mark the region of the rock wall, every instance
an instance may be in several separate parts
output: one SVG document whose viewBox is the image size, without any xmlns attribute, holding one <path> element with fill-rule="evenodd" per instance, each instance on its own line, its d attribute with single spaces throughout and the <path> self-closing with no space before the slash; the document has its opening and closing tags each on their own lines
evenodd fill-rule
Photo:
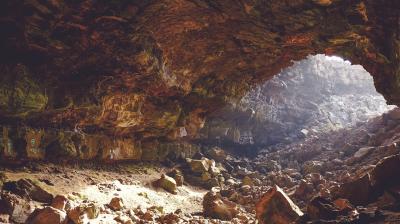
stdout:
<svg viewBox="0 0 400 224">
<path fill-rule="evenodd" d="M 2 126 L 0 129 L 0 161 L 4 162 L 15 163 L 32 160 L 44 160 L 58 162 L 63 162 L 78 160 L 93 160 L 106 162 L 125 161 L 167 162 L 172 160 L 176 161 L 191 157 L 201 150 L 199 146 L 185 142 L 134 141 L 130 138 L 125 138 L 111 137 L 103 135 L 90 135 L 82 133 L 62 130 L 56 130 L 34 129 L 27 127 Z"/>
</svg>

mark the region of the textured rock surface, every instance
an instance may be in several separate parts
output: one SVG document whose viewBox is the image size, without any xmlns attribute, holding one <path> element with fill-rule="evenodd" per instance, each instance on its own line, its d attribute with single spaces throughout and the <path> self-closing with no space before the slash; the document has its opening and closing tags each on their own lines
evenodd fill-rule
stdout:
<svg viewBox="0 0 400 224">
<path fill-rule="evenodd" d="M 262 82 L 276 74 L 295 60 L 300 60 L 310 54 L 323 53 L 339 55 L 365 67 L 374 77 L 377 88 L 390 103 L 400 103 L 399 84 L 400 48 L 398 22 L 399 8 L 397 0 L 315 1 L 298 0 L 294 1 L 247 0 L 243 1 L 170 0 L 156 1 L 33 1 L 7 0 L 1 2 L 0 30 L 2 34 L 0 41 L 0 112 L 1 122 L 13 125 L 21 123 L 44 128 L 65 128 L 71 130 L 98 133 L 142 139 L 158 138 L 165 139 L 196 138 L 198 132 L 210 112 L 228 103 L 233 103 L 247 92 L 252 85 Z"/>
</svg>

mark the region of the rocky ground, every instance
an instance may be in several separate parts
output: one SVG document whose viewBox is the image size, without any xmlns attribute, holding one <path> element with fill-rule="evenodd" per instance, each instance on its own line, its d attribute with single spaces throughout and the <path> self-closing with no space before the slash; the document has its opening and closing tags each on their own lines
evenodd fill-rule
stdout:
<svg viewBox="0 0 400 224">
<path fill-rule="evenodd" d="M 77 164 L 49 164 L 28 162 L 17 168 L 3 165 L 0 172 L 1 176 L 2 190 L 0 204 L 0 223 L 254 223 L 400 223 L 400 179 L 397 174 L 400 169 L 400 134 L 400 110 L 396 109 L 388 113 L 352 128 L 329 133 L 310 132 L 301 140 L 285 145 L 276 145 L 262 150 L 256 158 L 247 158 L 231 155 L 218 147 L 196 154 L 191 158 L 167 165 L 145 163 L 107 164 L 99 165 L 95 163 Z"/>
</svg>

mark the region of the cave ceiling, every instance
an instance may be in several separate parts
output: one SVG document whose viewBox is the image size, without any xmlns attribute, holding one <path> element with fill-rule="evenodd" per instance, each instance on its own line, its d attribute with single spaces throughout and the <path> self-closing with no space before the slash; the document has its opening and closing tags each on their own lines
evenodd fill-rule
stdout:
<svg viewBox="0 0 400 224">
<path fill-rule="evenodd" d="M 145 1 L 141 0 L 97 0 L 75 1 L 3 0 L 0 4 L 0 118 L 2 124 L 21 124 L 45 128 L 65 128 L 140 138 L 196 138 L 208 115 L 225 105 L 234 104 L 253 86 L 264 82 L 296 61 L 314 54 L 338 55 L 356 64 L 361 64 L 374 77 L 376 89 L 385 96 L 388 103 L 400 105 L 400 8 L 398 0 L 174 0 Z"/>
</svg>

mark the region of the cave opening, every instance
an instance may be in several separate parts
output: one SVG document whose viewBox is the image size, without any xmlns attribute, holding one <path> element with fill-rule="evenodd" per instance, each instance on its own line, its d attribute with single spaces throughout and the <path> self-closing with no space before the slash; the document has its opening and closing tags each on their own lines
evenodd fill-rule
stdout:
<svg viewBox="0 0 400 224">
<path fill-rule="evenodd" d="M 353 65 L 348 61 L 336 56 L 320 55 L 309 56 L 304 60 L 296 62 L 291 66 L 264 83 L 253 88 L 236 104 L 223 109 L 224 113 L 220 112 L 207 123 L 207 133 L 210 140 L 209 144 L 213 144 L 223 147 L 230 148 L 241 155 L 256 156 L 258 151 L 276 150 L 283 146 L 301 142 L 311 138 L 316 138 L 362 126 L 373 119 L 397 107 L 393 105 L 388 105 L 382 95 L 375 90 L 373 78 L 361 65 Z"/>
</svg>

